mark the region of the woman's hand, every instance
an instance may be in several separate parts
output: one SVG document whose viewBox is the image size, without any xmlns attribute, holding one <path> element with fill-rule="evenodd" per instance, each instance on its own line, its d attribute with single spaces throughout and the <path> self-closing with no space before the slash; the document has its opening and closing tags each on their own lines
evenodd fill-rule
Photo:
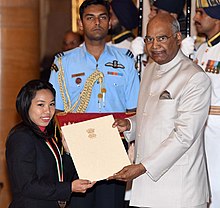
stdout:
<svg viewBox="0 0 220 208">
<path fill-rule="evenodd" d="M 88 180 L 78 179 L 73 181 L 72 182 L 72 192 L 85 193 L 87 190 L 88 189 L 92 187 L 96 182 L 92 182 Z"/>
</svg>

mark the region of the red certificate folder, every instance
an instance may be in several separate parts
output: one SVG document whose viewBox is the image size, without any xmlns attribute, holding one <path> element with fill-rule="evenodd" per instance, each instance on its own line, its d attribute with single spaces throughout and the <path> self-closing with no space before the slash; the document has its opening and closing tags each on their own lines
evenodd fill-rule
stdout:
<svg viewBox="0 0 220 208">
<path fill-rule="evenodd" d="M 136 114 L 134 112 L 124 113 L 62 113 L 64 112 L 56 114 L 56 115 L 55 119 L 59 127 L 64 126 L 64 124 L 68 124 L 68 122 L 72 123 L 76 123 L 101 117 L 109 115 L 113 115 L 114 118 L 127 118 L 132 116 Z"/>
</svg>

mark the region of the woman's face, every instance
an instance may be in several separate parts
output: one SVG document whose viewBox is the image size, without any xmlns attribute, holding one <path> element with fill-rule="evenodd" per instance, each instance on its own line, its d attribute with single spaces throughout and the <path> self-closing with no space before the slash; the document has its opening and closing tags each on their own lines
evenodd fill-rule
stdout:
<svg viewBox="0 0 220 208">
<path fill-rule="evenodd" d="M 34 122 L 37 126 L 41 126 L 45 127 L 47 126 L 54 115 L 55 111 L 55 102 L 54 97 L 52 93 L 49 89 L 42 89 L 38 91 L 37 91 L 35 96 L 32 101 L 31 104 L 29 111 L 29 116 L 33 123 Z"/>
</svg>

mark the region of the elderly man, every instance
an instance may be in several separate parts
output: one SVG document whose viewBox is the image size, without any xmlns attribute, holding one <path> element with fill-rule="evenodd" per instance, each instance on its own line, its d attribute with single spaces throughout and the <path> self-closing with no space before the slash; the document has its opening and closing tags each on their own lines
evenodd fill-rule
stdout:
<svg viewBox="0 0 220 208">
<path fill-rule="evenodd" d="M 211 107 L 205 132 L 205 147 L 207 158 L 209 178 L 210 180 L 211 195 L 212 195 L 210 208 L 220 208 L 220 182 L 219 178 L 220 174 L 220 167 L 217 161 L 220 161 L 220 130 L 219 126 L 220 120 L 220 1 L 210 1 L 212 2 L 198 0 L 196 7 L 196 13 L 194 17 L 196 28 L 199 33 L 203 33 L 207 36 L 207 41 L 201 45 L 196 54 L 196 63 L 204 69 L 211 80 L 212 86 Z"/>
<path fill-rule="evenodd" d="M 208 77 L 201 68 L 196 65 L 179 50 L 181 42 L 181 35 L 178 22 L 175 18 L 168 14 L 159 14 L 149 21 L 145 38 L 146 48 L 149 55 L 155 62 L 150 65 L 143 75 L 138 101 L 137 114 L 130 119 L 116 120 L 112 127 L 118 127 L 119 131 L 124 131 L 128 141 L 136 140 L 136 156 L 135 164 L 126 167 L 108 179 L 115 179 L 125 181 L 134 179 L 133 182 L 130 205 L 139 207 L 166 208 L 206 208 L 209 197 L 208 183 L 204 150 L 203 137 L 205 123 L 208 115 L 210 100 L 211 83 Z"/>
</svg>

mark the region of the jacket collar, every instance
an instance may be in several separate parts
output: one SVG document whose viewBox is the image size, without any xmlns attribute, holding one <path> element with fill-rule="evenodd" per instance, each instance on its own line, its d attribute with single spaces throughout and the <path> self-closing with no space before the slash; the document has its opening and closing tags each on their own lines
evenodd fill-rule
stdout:
<svg viewBox="0 0 220 208">
<path fill-rule="evenodd" d="M 112 43 L 115 44 L 119 43 L 127 39 L 128 38 L 132 37 L 133 39 L 134 37 L 134 36 L 132 32 L 127 30 L 123 32 L 116 36 L 112 38 Z"/>
<path fill-rule="evenodd" d="M 208 46 L 210 47 L 214 46 L 220 42 L 220 32 L 219 32 L 207 41 Z"/>
</svg>

